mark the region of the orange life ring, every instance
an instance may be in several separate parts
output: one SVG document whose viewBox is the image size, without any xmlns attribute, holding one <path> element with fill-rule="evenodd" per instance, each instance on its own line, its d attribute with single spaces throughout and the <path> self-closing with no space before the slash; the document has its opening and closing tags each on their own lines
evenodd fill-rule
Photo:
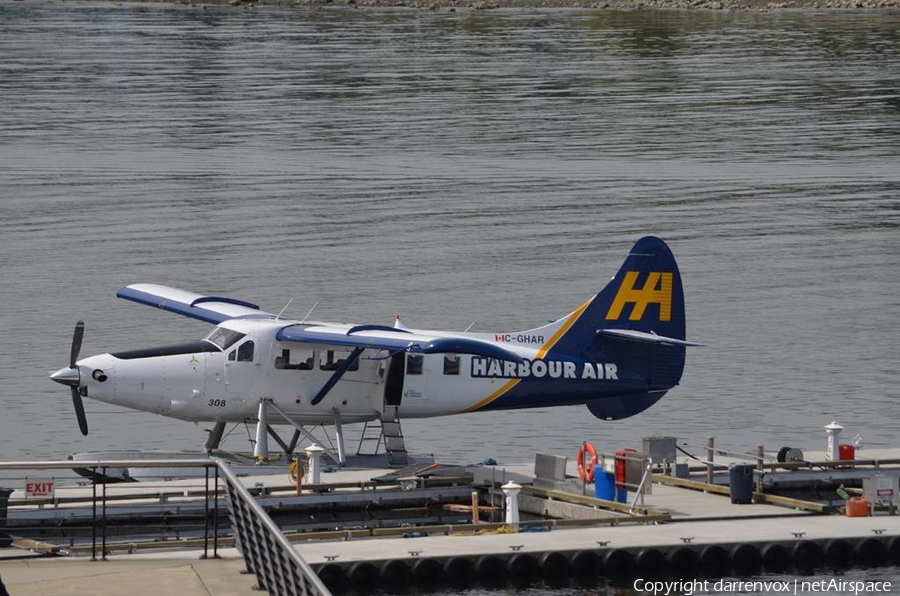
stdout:
<svg viewBox="0 0 900 596">
<path fill-rule="evenodd" d="M 581 479 L 586 483 L 591 483 L 594 479 L 594 468 L 598 462 L 598 458 L 597 453 L 593 445 L 589 442 L 585 441 L 580 448 L 578 452 L 577 461 L 578 472 Z M 586 462 L 585 459 L 587 453 L 590 457 Z"/>
</svg>

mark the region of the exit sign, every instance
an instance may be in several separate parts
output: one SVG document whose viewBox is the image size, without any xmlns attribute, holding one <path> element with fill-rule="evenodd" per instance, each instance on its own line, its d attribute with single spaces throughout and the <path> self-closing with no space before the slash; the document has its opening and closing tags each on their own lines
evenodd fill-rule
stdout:
<svg viewBox="0 0 900 596">
<path fill-rule="evenodd" d="M 25 490 L 26 498 L 53 498 L 55 494 L 55 479 L 38 479 L 26 478 L 25 485 Z"/>
</svg>

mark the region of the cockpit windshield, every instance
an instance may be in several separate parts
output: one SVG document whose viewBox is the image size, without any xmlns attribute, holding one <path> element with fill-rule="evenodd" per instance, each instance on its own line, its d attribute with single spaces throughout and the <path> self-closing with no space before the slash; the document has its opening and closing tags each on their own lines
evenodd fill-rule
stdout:
<svg viewBox="0 0 900 596">
<path fill-rule="evenodd" d="M 245 334 L 220 327 L 218 327 L 207 336 L 205 340 L 212 342 L 220 348 L 224 350 L 228 348 L 245 336 Z"/>
</svg>

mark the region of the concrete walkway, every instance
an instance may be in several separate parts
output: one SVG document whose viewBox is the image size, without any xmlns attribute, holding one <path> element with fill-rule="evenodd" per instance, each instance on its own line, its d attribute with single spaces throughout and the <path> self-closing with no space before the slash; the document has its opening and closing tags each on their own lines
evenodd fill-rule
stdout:
<svg viewBox="0 0 900 596">
<path fill-rule="evenodd" d="M 180 551 L 176 553 L 156 553 L 152 555 L 126 555 L 110 556 L 107 561 L 94 561 L 81 557 L 42 557 L 23 559 L 0 558 L 0 576 L 10 596 L 158 596 L 162 594 L 185 596 L 259 596 L 262 592 L 252 590 L 256 582 L 255 576 L 239 573 L 245 568 L 243 560 L 235 549 L 227 549 L 222 559 L 198 559 L 201 553 L 192 551 Z M 14 549 L 0 549 L 0 553 L 7 556 L 23 553 Z"/>
<path fill-rule="evenodd" d="M 540 553 L 551 551 L 568 552 L 579 550 L 654 547 L 662 550 L 681 546 L 686 536 L 697 549 L 706 544 L 764 543 L 790 544 L 798 540 L 794 533 L 803 533 L 803 539 L 819 541 L 835 538 L 858 539 L 876 536 L 875 529 L 886 537 L 900 535 L 900 516 L 850 518 L 839 516 L 803 516 L 791 518 L 725 519 L 713 521 L 681 522 L 658 525 L 630 525 L 559 529 L 547 532 L 477 535 L 432 535 L 412 539 L 392 538 L 359 539 L 346 541 L 321 541 L 296 543 L 295 548 L 310 565 L 317 566 L 332 560 L 343 565 L 358 561 L 380 561 L 393 559 L 436 558 L 493 554 L 504 556 L 513 551 Z"/>
</svg>

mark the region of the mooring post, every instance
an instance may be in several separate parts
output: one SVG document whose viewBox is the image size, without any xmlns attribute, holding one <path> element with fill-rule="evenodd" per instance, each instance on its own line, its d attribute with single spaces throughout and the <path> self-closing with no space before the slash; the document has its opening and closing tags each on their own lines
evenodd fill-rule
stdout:
<svg viewBox="0 0 900 596">
<path fill-rule="evenodd" d="M 764 446 L 761 444 L 757 444 L 757 464 L 756 468 L 757 470 L 755 487 L 756 485 L 756 492 L 762 492 L 763 477 L 764 465 Z"/>
<path fill-rule="evenodd" d="M 840 447 L 840 434 L 844 427 L 833 420 L 830 424 L 824 427 L 828 435 L 827 445 L 825 455 L 825 461 L 835 461 L 840 460 L 839 445 Z"/>
<path fill-rule="evenodd" d="M 713 472 L 714 450 L 714 437 L 710 436 L 707 442 L 707 460 L 706 464 L 707 468 L 706 484 L 713 484 Z"/>
<path fill-rule="evenodd" d="M 316 485 L 320 484 L 320 458 L 325 449 L 316 444 L 313 444 L 308 447 L 305 450 L 308 455 L 309 467 L 309 473 L 311 478 L 310 483 Z"/>
<path fill-rule="evenodd" d="M 480 516 L 479 511 L 479 500 L 477 491 L 471 491 L 472 521 L 472 525 L 478 525 Z"/>
<path fill-rule="evenodd" d="M 519 511 L 517 497 L 522 487 L 512 480 L 500 487 L 506 497 L 506 509 L 505 524 L 518 530 L 519 518 Z"/>
</svg>

